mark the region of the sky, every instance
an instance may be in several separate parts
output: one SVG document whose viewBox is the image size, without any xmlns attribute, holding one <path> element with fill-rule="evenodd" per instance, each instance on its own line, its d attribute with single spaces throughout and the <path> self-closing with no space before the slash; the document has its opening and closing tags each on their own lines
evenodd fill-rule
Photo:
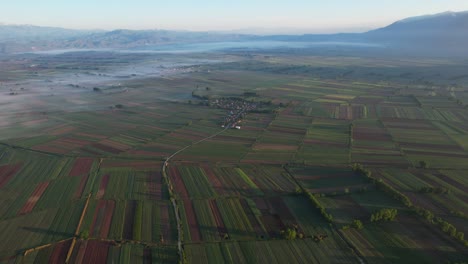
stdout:
<svg viewBox="0 0 468 264">
<path fill-rule="evenodd" d="M 121 28 L 130 29 L 158 29 L 204 31 L 230 31 L 234 30 L 275 33 L 289 32 L 294 33 L 318 33 L 359 32 L 384 26 L 401 19 L 414 16 L 438 13 L 448 11 L 468 11 L 468 0 L 282 0 L 99 0 L 0 0 L 0 22 L 6 24 L 26 24 L 44 26 L 51 26 L 78 29 L 103 29 L 108 30 Z"/>
</svg>

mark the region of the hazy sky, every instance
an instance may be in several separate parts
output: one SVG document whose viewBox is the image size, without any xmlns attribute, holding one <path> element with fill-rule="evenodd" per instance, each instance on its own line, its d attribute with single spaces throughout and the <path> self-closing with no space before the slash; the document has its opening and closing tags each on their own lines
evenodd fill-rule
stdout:
<svg viewBox="0 0 468 264">
<path fill-rule="evenodd" d="M 125 0 L 0 0 L 0 22 L 8 24 L 29 24 L 45 26 L 54 26 L 83 29 L 114 29 L 118 28 L 139 29 L 170 29 L 201 30 L 229 30 L 251 28 L 281 29 L 294 28 L 315 33 L 319 32 L 356 31 L 383 26 L 400 19 L 413 16 L 436 13 L 447 11 L 463 11 L 468 10 L 468 0 Z"/>
</svg>

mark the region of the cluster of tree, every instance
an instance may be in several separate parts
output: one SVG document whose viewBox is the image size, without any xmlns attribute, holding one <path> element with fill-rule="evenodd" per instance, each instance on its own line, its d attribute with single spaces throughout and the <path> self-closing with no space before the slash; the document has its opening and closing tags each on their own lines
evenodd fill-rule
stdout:
<svg viewBox="0 0 468 264">
<path fill-rule="evenodd" d="M 428 167 L 428 165 L 426 161 L 419 161 L 419 165 L 421 169 L 422 167 L 424 169 Z"/>
<path fill-rule="evenodd" d="M 334 222 L 333 221 L 333 217 L 331 214 L 327 213 L 325 209 L 318 200 L 315 195 L 306 190 L 302 190 L 302 189 L 298 188 L 300 189 L 296 189 L 296 194 L 299 194 L 303 192 L 304 191 L 304 193 L 309 199 L 312 203 L 320 212 L 323 217 L 330 223 Z M 293 162 L 282 167 L 289 173 L 290 173 L 288 167 L 288 166 L 292 164 L 293 166 L 295 165 Z M 319 194 L 315 194 L 319 196 L 321 195 Z"/>
<path fill-rule="evenodd" d="M 197 92 L 193 91 L 192 92 L 192 97 L 203 100 L 209 100 L 210 98 L 210 97 L 206 95 L 200 95 L 195 93 Z"/>
<path fill-rule="evenodd" d="M 297 236 L 297 233 L 296 229 L 292 228 L 287 228 L 286 230 L 282 230 L 282 234 L 285 239 L 288 240 L 295 240 Z"/>
<path fill-rule="evenodd" d="M 444 194 L 448 194 L 450 193 L 450 189 L 446 188 L 438 187 L 421 187 L 419 190 L 419 192 L 423 193 L 427 193 Z"/>
<path fill-rule="evenodd" d="M 84 230 L 80 232 L 79 237 L 79 238 L 83 240 L 87 240 L 88 239 L 90 235 L 89 236 L 89 232 L 88 230 Z"/>
<path fill-rule="evenodd" d="M 397 209 L 392 209 L 384 208 L 372 214 L 370 220 L 371 222 L 386 221 L 393 221 L 396 217 L 398 213 Z"/>
<path fill-rule="evenodd" d="M 289 227 L 285 230 L 281 230 L 281 232 L 280 232 L 284 239 L 289 240 L 295 240 L 296 238 L 300 238 L 300 239 L 304 238 L 304 234 L 300 232 L 297 225 L 293 225 L 293 227 Z"/>
<path fill-rule="evenodd" d="M 342 227 L 343 230 L 347 230 L 352 227 L 353 228 L 357 229 L 359 230 L 364 228 L 364 226 L 361 220 L 355 219 L 350 225 L 346 225 Z"/>
<path fill-rule="evenodd" d="M 314 195 L 309 192 L 307 192 L 307 195 L 309 199 L 320 212 L 323 217 L 330 223 L 334 222 L 333 221 L 333 217 L 331 214 L 327 213 L 325 209 Z"/>
<path fill-rule="evenodd" d="M 378 180 L 374 178 L 367 172 L 368 170 L 364 168 L 359 164 L 353 164 L 353 171 L 358 172 L 365 175 L 375 184 L 377 188 L 386 192 L 392 195 L 396 199 L 402 202 L 403 204 L 414 212 L 423 217 L 432 223 L 440 227 L 442 231 L 449 234 L 464 244 L 464 246 L 468 247 L 468 241 L 464 239 L 464 232 L 457 232 L 456 228 L 453 225 L 439 217 L 435 218 L 434 222 L 434 213 L 426 209 L 418 207 L 413 205 L 407 196 L 398 191 L 391 186 L 379 179 Z"/>
<path fill-rule="evenodd" d="M 426 209 L 422 208 L 419 208 L 419 207 L 415 209 L 416 213 L 421 216 L 423 217 L 428 221 L 432 223 L 434 216 L 434 214 L 430 211 Z"/>
<path fill-rule="evenodd" d="M 362 221 L 358 220 L 353 220 L 352 226 L 356 229 L 358 229 L 358 230 L 363 228 L 364 227 Z"/>
<path fill-rule="evenodd" d="M 318 234 L 313 236 L 314 240 L 314 241 L 319 242 L 320 242 L 327 238 L 329 236 L 326 234 Z"/>
<path fill-rule="evenodd" d="M 464 243 L 465 246 L 468 246 L 468 241 L 466 241 L 464 237 L 464 233 L 460 231 L 458 233 L 456 227 L 439 217 L 437 217 L 435 222 L 441 229 L 444 232 Z"/>
<path fill-rule="evenodd" d="M 444 232 L 455 238 L 468 247 L 468 241 L 465 240 L 463 232 L 457 232 L 456 227 L 455 227 L 451 224 L 440 217 L 435 217 L 434 213 L 426 209 L 418 207 L 414 207 L 415 212 L 419 215 L 423 217 L 428 221 L 431 223 L 435 224 Z"/>
<path fill-rule="evenodd" d="M 257 95 L 257 93 L 255 92 L 244 92 L 243 95 L 247 97 L 256 97 Z"/>
<path fill-rule="evenodd" d="M 354 172 L 367 177 L 367 178 L 371 178 L 372 174 L 371 171 L 365 168 L 360 164 L 358 163 L 354 163 L 352 166 L 352 168 L 353 172 Z"/>
<path fill-rule="evenodd" d="M 358 173 L 364 176 L 370 181 L 374 184 L 376 185 L 377 189 L 381 190 L 391 195 L 393 198 L 398 200 L 405 204 L 407 207 L 411 207 L 412 203 L 408 197 L 395 189 L 381 179 L 377 179 L 373 177 L 371 171 L 363 167 L 361 164 L 356 163 L 352 165 L 352 170 L 356 173 Z"/>
</svg>

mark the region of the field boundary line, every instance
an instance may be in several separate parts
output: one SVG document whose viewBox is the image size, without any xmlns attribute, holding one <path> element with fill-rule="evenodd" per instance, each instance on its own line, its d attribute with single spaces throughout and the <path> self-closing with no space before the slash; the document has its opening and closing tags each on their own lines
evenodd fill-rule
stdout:
<svg viewBox="0 0 468 264">
<path fill-rule="evenodd" d="M 78 235 L 85 215 L 88 207 L 91 196 L 91 193 L 89 193 L 87 198 L 82 212 L 76 229 L 75 231 L 75 235 L 72 240 L 65 262 L 65 263 L 69 263 L 71 255 L 72 255 L 76 241 Z"/>
<path fill-rule="evenodd" d="M 342 241 L 347 244 L 347 245 L 352 251 L 355 255 L 360 264 L 364 264 L 368 263 L 365 259 L 364 257 L 358 249 L 350 242 L 345 237 L 336 226 L 335 223 L 331 223 L 332 226 Z M 282 166 L 286 172 L 291 178 L 299 187 L 301 190 L 303 194 L 307 194 L 308 190 L 302 186 L 298 180 L 293 176 L 289 170 L 287 164 L 286 166 Z"/>
</svg>

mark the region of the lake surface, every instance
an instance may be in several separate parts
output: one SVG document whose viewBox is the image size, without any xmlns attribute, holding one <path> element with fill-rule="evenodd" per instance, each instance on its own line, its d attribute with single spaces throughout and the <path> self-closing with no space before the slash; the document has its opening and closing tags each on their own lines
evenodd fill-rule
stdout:
<svg viewBox="0 0 468 264">
<path fill-rule="evenodd" d="M 54 55 L 72 52 L 90 52 L 94 51 L 107 52 L 138 53 L 192 53 L 209 52 L 222 51 L 245 50 L 264 50 L 284 48 L 287 49 L 301 49 L 323 47 L 341 47 L 372 48 L 384 47 L 378 44 L 355 42 L 297 42 L 275 41 L 240 41 L 238 42 L 219 42 L 197 43 L 161 45 L 151 45 L 128 49 L 112 49 L 108 48 L 102 49 L 65 49 L 44 51 L 32 52 L 34 54 L 45 54 Z"/>
</svg>

